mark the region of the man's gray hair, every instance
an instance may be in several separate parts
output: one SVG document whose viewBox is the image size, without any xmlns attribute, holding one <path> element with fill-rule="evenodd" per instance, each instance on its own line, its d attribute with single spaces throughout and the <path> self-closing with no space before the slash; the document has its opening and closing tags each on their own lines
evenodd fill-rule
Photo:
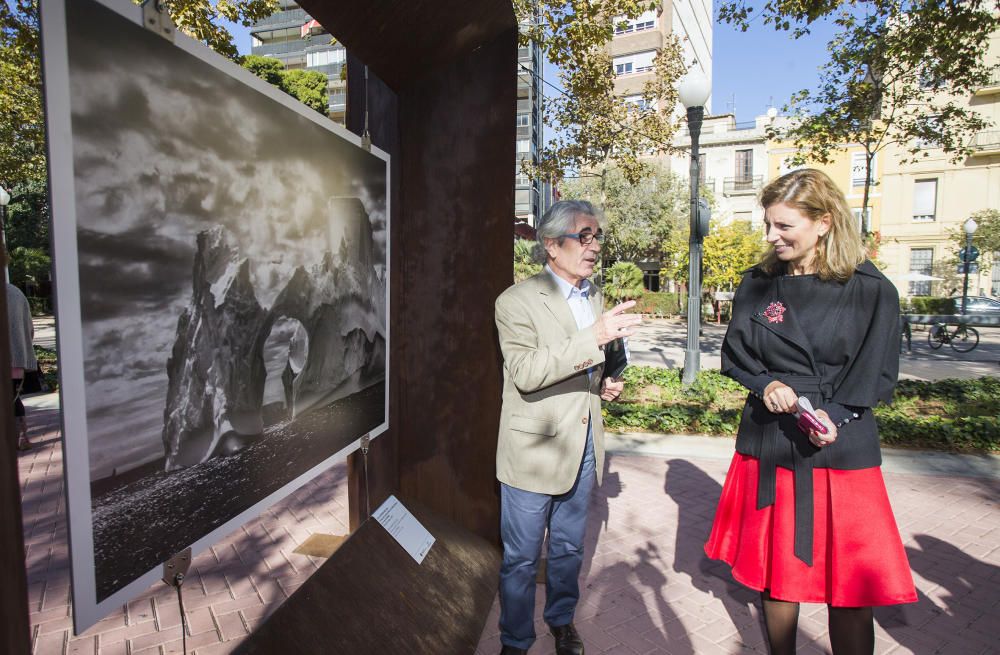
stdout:
<svg viewBox="0 0 1000 655">
<path fill-rule="evenodd" d="M 601 211 L 588 201 L 582 200 L 560 200 L 553 204 L 540 219 L 536 227 L 536 243 L 532 251 L 532 257 L 536 262 L 544 264 L 547 260 L 547 253 L 544 246 L 544 239 L 557 239 L 560 246 L 564 239 L 559 236 L 572 232 L 575 226 L 577 215 L 593 216 L 600 224 L 603 218 Z"/>
</svg>

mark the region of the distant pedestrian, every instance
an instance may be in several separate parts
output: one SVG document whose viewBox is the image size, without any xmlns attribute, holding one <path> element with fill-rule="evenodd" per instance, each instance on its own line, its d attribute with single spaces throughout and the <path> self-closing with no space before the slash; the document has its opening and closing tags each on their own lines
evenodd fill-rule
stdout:
<svg viewBox="0 0 1000 655">
<path fill-rule="evenodd" d="M 25 408 L 20 397 L 27 371 L 36 371 L 38 367 L 33 348 L 33 326 L 29 303 L 19 288 L 6 282 L 8 325 L 10 342 L 11 374 L 13 393 L 13 405 L 17 438 L 17 446 L 19 450 L 27 450 L 32 447 L 27 435 Z M 0 245 L 0 266 L 7 267 L 7 255 L 5 249 Z"/>
<path fill-rule="evenodd" d="M 910 568 L 890 506 L 880 468 L 879 436 L 872 408 L 881 401 L 890 402 L 898 375 L 900 330 L 898 292 L 867 258 L 859 231 L 841 190 L 821 171 L 802 168 L 768 183 L 761 195 L 769 253 L 745 275 L 735 295 L 733 316 L 722 347 L 722 371 L 750 389 L 739 427 L 734 457 L 721 495 L 706 553 L 731 565 L 734 579 L 761 592 L 764 621 L 771 654 L 794 654 L 800 601 L 829 605 L 829 634 L 834 655 L 874 653 L 873 606 L 915 602 L 916 596 Z M 822 426 L 812 427 L 797 418 L 801 397 L 807 398 Z"/>
</svg>

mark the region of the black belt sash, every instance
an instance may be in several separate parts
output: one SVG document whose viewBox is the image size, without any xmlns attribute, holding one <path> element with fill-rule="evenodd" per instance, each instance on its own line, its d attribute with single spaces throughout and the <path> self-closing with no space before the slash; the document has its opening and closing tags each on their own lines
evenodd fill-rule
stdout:
<svg viewBox="0 0 1000 655">
<path fill-rule="evenodd" d="M 794 480 L 794 555 L 811 567 L 813 560 L 813 535 L 814 513 L 813 490 L 813 461 L 811 457 L 804 456 L 795 443 L 781 438 L 778 417 L 764 426 L 763 438 L 760 445 L 757 499 L 757 510 L 775 504 L 777 467 L 780 455 L 779 449 L 785 447 L 790 449 Z M 799 394 L 822 394 L 823 400 L 829 400 L 830 390 L 827 385 L 822 384 L 819 376 L 774 375 L 776 379 L 790 386 Z M 816 450 L 810 443 L 809 448 Z"/>
</svg>

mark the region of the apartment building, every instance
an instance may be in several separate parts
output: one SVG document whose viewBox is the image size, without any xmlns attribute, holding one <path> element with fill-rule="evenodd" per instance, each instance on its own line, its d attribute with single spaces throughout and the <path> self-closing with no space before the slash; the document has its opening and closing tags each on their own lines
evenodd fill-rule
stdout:
<svg viewBox="0 0 1000 655">
<path fill-rule="evenodd" d="M 318 22 L 291 0 L 279 0 L 279 9 L 272 15 L 255 23 L 251 29 L 251 52 L 255 55 L 274 57 L 280 60 L 287 69 L 306 69 L 320 72 L 328 77 L 328 89 L 329 117 L 336 122 L 344 125 L 346 109 L 346 50 Z"/>
<path fill-rule="evenodd" d="M 694 66 L 710 79 L 712 72 L 712 5 L 710 0 L 676 0 L 672 2 L 665 2 L 657 9 L 647 11 L 635 19 L 621 19 L 614 36 L 608 47 L 615 74 L 615 93 L 629 101 L 640 102 L 643 85 L 653 77 L 653 60 L 670 34 L 676 35 L 682 43 L 685 62 Z M 657 107 L 661 111 L 683 113 L 683 109 L 679 104 L 675 107 Z M 711 108 L 711 96 L 706 103 L 706 112 Z M 658 158 L 667 166 L 668 156 Z"/>
<path fill-rule="evenodd" d="M 543 67 L 544 63 L 542 52 L 537 43 L 518 47 L 518 57 L 515 67 L 517 86 L 515 185 L 514 215 L 516 220 L 526 223 L 532 227 L 551 204 L 551 185 L 540 179 L 532 179 L 522 171 L 522 161 L 527 160 L 537 165 L 543 137 L 542 106 L 544 95 Z"/>
<path fill-rule="evenodd" d="M 749 221 L 755 226 L 761 226 L 764 214 L 757 201 L 757 196 L 764 183 L 772 177 L 768 174 L 770 155 L 768 150 L 767 129 L 772 126 L 776 127 L 788 120 L 772 111 L 768 115 L 758 116 L 754 121 L 737 122 L 733 114 L 705 116 L 699 140 L 699 165 L 700 185 L 711 192 L 715 200 L 712 221 L 718 224 L 727 224 L 733 221 Z M 673 158 L 670 163 L 671 171 L 686 179 L 689 174 L 689 156 Z M 675 135 L 674 146 L 684 150 L 690 150 L 690 135 L 687 128 L 683 128 Z"/>
<path fill-rule="evenodd" d="M 927 156 L 914 163 L 903 163 L 905 153 L 901 147 L 888 148 L 882 158 L 881 189 L 882 202 L 881 223 L 882 246 L 879 258 L 886 266 L 885 273 L 896 284 L 901 296 L 952 295 L 956 288 L 960 294 L 962 282 L 954 261 L 958 248 L 951 234 L 961 231 L 971 213 L 986 209 L 1000 209 L 1000 74 L 996 74 L 993 79 L 964 100 L 965 104 L 992 120 L 992 126 L 971 139 L 972 155 L 956 162 L 932 143 L 920 144 Z M 979 260 L 993 261 L 989 269 L 970 276 L 969 295 L 1000 295 L 1000 253 L 982 253 Z M 1000 61 L 1000 32 L 993 34 L 986 57 L 993 62 Z M 904 278 L 910 273 L 919 273 L 943 279 L 936 281 L 910 281 Z"/>
</svg>

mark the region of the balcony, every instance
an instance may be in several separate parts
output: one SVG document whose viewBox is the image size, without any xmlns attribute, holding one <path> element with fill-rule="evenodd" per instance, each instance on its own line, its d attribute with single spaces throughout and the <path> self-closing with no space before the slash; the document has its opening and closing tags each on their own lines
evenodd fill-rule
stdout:
<svg viewBox="0 0 1000 655">
<path fill-rule="evenodd" d="M 699 184 L 700 188 L 705 189 L 710 189 L 714 194 L 715 190 L 715 185 L 716 179 L 713 177 L 705 177 L 699 180 Z"/>
<path fill-rule="evenodd" d="M 251 31 L 256 32 L 282 27 L 300 26 L 310 19 L 308 15 L 303 9 L 295 9 L 291 10 L 281 11 L 258 21 L 251 27 Z"/>
<path fill-rule="evenodd" d="M 757 176 L 724 178 L 723 193 L 727 196 L 754 194 L 757 190 L 761 188 L 763 181 L 763 176 L 759 175 Z"/>
<path fill-rule="evenodd" d="M 1000 155 L 1000 131 L 984 131 L 976 134 L 970 142 L 969 146 L 973 151 L 970 157 L 975 157 Z"/>
<path fill-rule="evenodd" d="M 274 56 L 298 52 L 304 53 L 307 43 L 299 38 L 295 40 L 279 43 L 261 45 L 252 47 L 252 54 L 263 56 Z"/>
<path fill-rule="evenodd" d="M 984 85 L 976 89 L 974 96 L 982 96 L 1000 94 L 1000 73 L 995 73 L 990 81 L 989 81 Z"/>
</svg>

